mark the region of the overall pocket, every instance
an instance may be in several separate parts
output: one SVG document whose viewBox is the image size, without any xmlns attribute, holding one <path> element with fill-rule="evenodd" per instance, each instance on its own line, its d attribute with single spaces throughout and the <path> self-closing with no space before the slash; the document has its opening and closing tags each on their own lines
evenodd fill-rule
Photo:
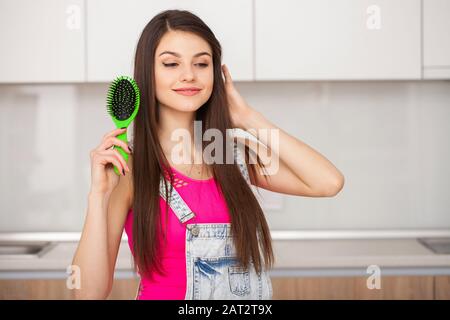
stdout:
<svg viewBox="0 0 450 320">
<path fill-rule="evenodd" d="M 245 296 L 251 294 L 250 281 L 250 277 L 249 270 L 240 266 L 228 266 L 228 274 L 230 290 L 231 293 L 240 296 Z"/>
</svg>

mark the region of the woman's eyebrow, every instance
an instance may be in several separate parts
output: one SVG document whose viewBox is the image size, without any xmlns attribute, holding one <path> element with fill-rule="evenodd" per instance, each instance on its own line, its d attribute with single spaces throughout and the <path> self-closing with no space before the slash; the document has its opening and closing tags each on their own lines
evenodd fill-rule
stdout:
<svg viewBox="0 0 450 320">
<path fill-rule="evenodd" d="M 171 51 L 165 51 L 159 54 L 159 56 L 160 56 L 164 54 L 169 54 L 173 55 L 177 57 L 181 57 L 182 56 L 178 53 Z M 200 52 L 196 54 L 192 57 L 198 57 L 203 55 L 207 55 L 211 57 L 211 55 L 207 52 Z"/>
</svg>

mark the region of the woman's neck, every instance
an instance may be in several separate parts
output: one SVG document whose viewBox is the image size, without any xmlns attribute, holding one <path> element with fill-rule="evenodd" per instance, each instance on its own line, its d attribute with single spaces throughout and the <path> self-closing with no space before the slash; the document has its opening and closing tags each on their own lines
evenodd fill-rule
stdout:
<svg viewBox="0 0 450 320">
<path fill-rule="evenodd" d="M 169 159 L 175 146 L 179 146 L 180 143 L 186 144 L 182 147 L 188 152 L 186 155 L 189 160 L 194 164 L 194 151 L 199 152 L 195 150 L 194 139 L 194 128 L 195 112 L 185 112 L 174 110 L 173 108 L 161 106 L 160 111 L 158 134 L 159 140 L 166 156 L 170 162 L 174 162 Z M 172 136 L 176 131 L 180 131 L 180 134 L 176 134 Z M 185 132 L 190 133 L 186 136 Z"/>
<path fill-rule="evenodd" d="M 160 120 L 158 134 L 163 151 L 171 166 L 191 177 L 201 179 L 209 178 L 212 174 L 212 169 L 204 163 L 201 146 L 195 146 L 194 131 L 195 112 L 182 112 L 166 107 L 160 107 Z M 178 151 L 180 150 L 179 143 L 183 143 L 183 156 L 182 163 L 179 163 L 178 159 L 172 159 L 172 151 L 176 145 Z M 177 140 L 181 136 L 176 134 L 174 139 L 172 139 L 172 135 L 175 131 L 181 129 L 189 133 L 188 139 L 184 133 L 181 142 Z M 175 156 L 179 156 L 177 151 Z"/>
</svg>

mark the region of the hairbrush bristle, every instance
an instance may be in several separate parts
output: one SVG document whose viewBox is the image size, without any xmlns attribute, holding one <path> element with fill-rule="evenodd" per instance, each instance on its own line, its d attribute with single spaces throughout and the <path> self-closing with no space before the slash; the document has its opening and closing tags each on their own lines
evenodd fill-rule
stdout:
<svg viewBox="0 0 450 320">
<path fill-rule="evenodd" d="M 139 90 L 136 83 L 133 79 L 126 76 L 120 76 L 113 81 L 110 86 L 108 91 L 107 98 L 107 111 L 109 115 L 117 119 L 122 121 L 128 119 L 132 114 L 137 106 L 139 102 L 140 97 Z"/>
</svg>

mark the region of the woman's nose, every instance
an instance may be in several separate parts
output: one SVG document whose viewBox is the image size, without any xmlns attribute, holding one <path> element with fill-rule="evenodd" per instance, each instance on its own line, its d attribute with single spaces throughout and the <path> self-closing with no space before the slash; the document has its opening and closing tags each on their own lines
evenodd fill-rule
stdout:
<svg viewBox="0 0 450 320">
<path fill-rule="evenodd" d="M 189 66 L 183 69 L 182 75 L 182 79 L 187 80 L 192 80 L 195 76 L 193 71 L 191 67 Z"/>
</svg>

